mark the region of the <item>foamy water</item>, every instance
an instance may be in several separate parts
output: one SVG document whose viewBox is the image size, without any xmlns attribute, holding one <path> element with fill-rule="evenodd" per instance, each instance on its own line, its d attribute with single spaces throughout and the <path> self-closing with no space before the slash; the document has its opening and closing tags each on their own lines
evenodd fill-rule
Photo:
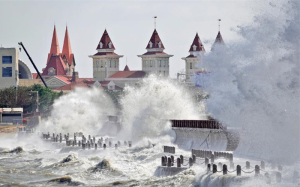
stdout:
<svg viewBox="0 0 300 187">
<path fill-rule="evenodd" d="M 54 103 L 51 117 L 41 123 L 38 130 L 44 132 L 67 133 L 82 132 L 86 135 L 99 135 L 103 126 L 107 121 L 107 115 L 122 115 L 122 127 L 120 133 L 114 136 L 119 140 L 133 140 L 133 147 L 121 147 L 117 150 L 110 148 L 106 150 L 86 150 L 67 148 L 58 143 L 44 142 L 37 135 L 23 140 L 17 137 L 1 138 L 0 152 L 0 184 L 8 186 L 61 186 L 57 183 L 49 183 L 49 180 L 65 176 L 71 177 L 74 185 L 99 186 L 110 186 L 119 184 L 121 186 L 202 186 L 206 187 L 225 186 L 240 186 L 244 187 L 257 186 L 296 186 L 300 183 L 292 183 L 292 175 L 294 171 L 300 171 L 299 106 L 299 25 L 299 1 L 276 1 L 263 8 L 264 12 L 260 12 L 254 19 L 252 24 L 239 26 L 238 32 L 242 40 L 234 43 L 226 42 L 226 48 L 218 48 L 204 57 L 205 66 L 213 72 L 209 84 L 204 88 L 211 96 L 206 102 L 206 106 L 201 102 L 196 104 L 192 94 L 186 89 L 172 80 L 151 76 L 146 79 L 137 87 L 126 87 L 124 95 L 121 99 L 121 108 L 116 108 L 109 96 L 101 90 L 95 89 L 77 89 L 73 92 L 60 98 Z M 274 162 L 283 166 L 281 183 L 276 182 L 274 175 L 271 171 L 271 184 L 268 184 L 263 176 L 255 177 L 251 174 L 242 174 L 242 178 L 231 174 L 224 176 L 220 173 L 216 174 L 207 174 L 204 165 L 196 165 L 184 171 L 172 176 L 166 176 L 157 168 L 161 163 L 162 145 L 171 145 L 176 146 L 176 155 L 182 154 L 186 157 L 190 156 L 189 148 L 192 143 L 188 140 L 179 143 L 183 150 L 173 144 L 175 135 L 166 119 L 205 119 L 206 115 L 205 107 L 211 115 L 227 125 L 242 128 L 242 135 L 240 145 L 234 153 L 234 163 L 243 165 L 246 160 L 250 160 L 253 166 L 263 160 L 267 161 L 267 170 L 272 170 L 270 162 Z M 24 151 L 18 154 L 4 152 L 22 145 Z M 72 160 L 68 162 L 61 162 L 68 157 Z"/>
</svg>

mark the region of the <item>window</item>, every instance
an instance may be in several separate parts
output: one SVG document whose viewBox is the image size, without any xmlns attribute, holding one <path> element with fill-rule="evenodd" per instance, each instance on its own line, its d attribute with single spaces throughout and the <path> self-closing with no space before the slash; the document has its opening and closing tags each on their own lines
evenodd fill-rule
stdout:
<svg viewBox="0 0 300 187">
<path fill-rule="evenodd" d="M 5 64 L 12 64 L 12 56 L 2 56 L 2 63 Z"/>
<path fill-rule="evenodd" d="M 96 61 L 96 66 L 98 69 L 99 65 L 99 61 Z"/>
<path fill-rule="evenodd" d="M 114 65 L 115 69 L 117 65 L 117 61 L 115 61 Z"/>
<path fill-rule="evenodd" d="M 2 67 L 2 77 L 12 77 L 12 67 Z"/>
<path fill-rule="evenodd" d="M 145 67 L 149 66 L 148 65 L 147 59 L 145 62 Z"/>
<path fill-rule="evenodd" d="M 163 67 L 166 67 L 166 63 L 167 62 L 163 61 Z"/>
<path fill-rule="evenodd" d="M 103 61 L 101 59 L 101 68 L 103 68 Z"/>
<path fill-rule="evenodd" d="M 150 67 L 152 67 L 152 60 L 150 60 Z"/>
<path fill-rule="evenodd" d="M 112 61 L 110 59 L 109 65 L 110 63 L 110 69 L 112 66 Z"/>
<path fill-rule="evenodd" d="M 192 63 L 190 63 L 190 69 L 192 69 Z"/>
<path fill-rule="evenodd" d="M 159 60 L 159 67 L 161 67 L 161 60 Z"/>
</svg>

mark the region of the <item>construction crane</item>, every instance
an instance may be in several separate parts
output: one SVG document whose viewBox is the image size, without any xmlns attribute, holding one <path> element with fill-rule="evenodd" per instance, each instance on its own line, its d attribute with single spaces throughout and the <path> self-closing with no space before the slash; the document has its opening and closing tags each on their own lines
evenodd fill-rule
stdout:
<svg viewBox="0 0 300 187">
<path fill-rule="evenodd" d="M 42 81 L 45 87 L 48 88 L 48 87 L 40 73 L 34 63 L 27 51 L 22 42 L 17 43 L 23 48 L 26 54 L 31 62 L 35 69 L 38 74 L 38 75 Z"/>
</svg>

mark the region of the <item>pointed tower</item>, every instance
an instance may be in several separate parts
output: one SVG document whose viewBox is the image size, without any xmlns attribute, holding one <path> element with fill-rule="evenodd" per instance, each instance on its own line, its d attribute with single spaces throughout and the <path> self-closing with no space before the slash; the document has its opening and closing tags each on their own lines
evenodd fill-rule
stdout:
<svg viewBox="0 0 300 187">
<path fill-rule="evenodd" d="M 197 32 L 196 35 L 190 47 L 189 51 L 190 55 L 181 59 L 185 60 L 186 66 L 185 64 L 186 74 L 186 79 L 189 80 L 191 76 L 200 71 L 205 71 L 205 69 L 201 68 L 202 66 L 202 58 L 204 54 L 205 50 L 205 49 L 198 34 Z"/>
<path fill-rule="evenodd" d="M 147 74 L 151 74 L 152 73 L 164 76 L 169 76 L 169 58 L 173 56 L 174 55 L 168 55 L 167 53 L 163 52 L 165 48 L 160 38 L 155 28 L 154 31 L 146 47 L 147 51 L 147 52 L 142 55 L 137 56 L 142 58 L 142 70 L 146 72 Z"/>
<path fill-rule="evenodd" d="M 47 64 L 49 60 L 52 55 L 59 55 L 60 53 L 59 44 L 57 35 L 56 31 L 56 27 L 54 25 L 54 28 L 52 40 L 50 49 L 50 53 L 48 55 Z"/>
<path fill-rule="evenodd" d="M 93 55 L 88 56 L 92 58 L 93 58 L 93 79 L 98 81 L 100 80 L 101 81 L 119 71 L 119 59 L 124 56 L 123 55 L 119 55 L 115 53 L 114 54 L 115 48 L 112 42 L 106 29 L 105 30 L 98 44 L 96 49 L 98 52 Z"/>
<path fill-rule="evenodd" d="M 50 76 L 63 75 L 67 75 L 68 68 L 65 64 L 61 57 L 58 40 L 55 26 L 54 27 L 54 28 L 50 52 L 48 55 L 47 63 L 46 68 L 43 69 L 43 71 L 42 75 L 45 76 Z"/>
<path fill-rule="evenodd" d="M 74 71 L 75 73 L 75 61 L 74 54 L 72 52 L 70 41 L 69 35 L 68 33 L 68 29 L 66 26 L 65 36 L 64 40 L 63 49 L 61 55 L 62 58 L 65 63 L 65 64 L 68 68 L 68 71 L 67 73 L 70 77 Z"/>
<path fill-rule="evenodd" d="M 225 43 L 220 32 L 221 31 L 219 31 L 215 40 L 215 41 L 212 46 L 211 50 L 215 49 L 214 48 L 214 47 L 219 46 L 225 46 Z"/>
</svg>

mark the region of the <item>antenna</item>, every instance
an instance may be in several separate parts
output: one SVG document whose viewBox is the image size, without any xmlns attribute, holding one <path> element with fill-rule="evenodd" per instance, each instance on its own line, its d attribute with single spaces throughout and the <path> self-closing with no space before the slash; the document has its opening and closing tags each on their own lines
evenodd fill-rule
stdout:
<svg viewBox="0 0 300 187">
<path fill-rule="evenodd" d="M 154 29 L 156 29 L 156 20 L 157 16 L 152 17 L 154 18 Z"/>
<path fill-rule="evenodd" d="M 220 33 L 220 25 L 221 19 L 218 19 L 218 23 L 219 31 Z"/>
</svg>

